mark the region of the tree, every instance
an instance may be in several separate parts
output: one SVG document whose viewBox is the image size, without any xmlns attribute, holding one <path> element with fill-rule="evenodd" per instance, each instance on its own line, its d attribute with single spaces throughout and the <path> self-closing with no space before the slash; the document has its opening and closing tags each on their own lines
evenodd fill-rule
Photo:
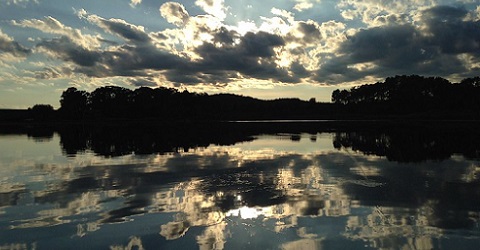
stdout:
<svg viewBox="0 0 480 250">
<path fill-rule="evenodd" d="M 60 111 L 63 117 L 79 119 L 77 118 L 83 118 L 86 114 L 88 110 L 89 93 L 85 91 L 80 91 L 73 87 L 70 87 L 62 93 L 60 101 L 61 106 Z"/>
<path fill-rule="evenodd" d="M 480 87 L 480 77 L 477 76 L 477 77 L 463 79 L 460 84 L 468 85 L 474 87 Z"/>
<path fill-rule="evenodd" d="M 142 87 L 133 91 L 131 98 L 132 103 L 132 107 L 135 111 L 133 116 L 140 117 L 149 117 L 149 118 L 153 116 L 153 112 L 155 105 L 156 99 L 154 90 L 148 87 Z"/>
<path fill-rule="evenodd" d="M 336 103 L 337 104 L 348 104 L 350 101 L 350 95 L 351 93 L 347 90 L 342 90 L 336 89 L 338 90 L 333 91 L 332 96 L 332 102 Z"/>
<path fill-rule="evenodd" d="M 133 91 L 122 87 L 114 86 L 107 86 L 98 88 L 90 94 L 89 102 L 89 106 L 93 113 L 98 116 L 107 117 L 120 117 L 127 118 L 130 114 L 132 110 L 132 95 Z"/>
<path fill-rule="evenodd" d="M 54 116 L 54 109 L 51 105 L 43 104 L 37 104 L 32 107 L 33 108 L 28 108 L 31 113 L 33 119 L 36 120 L 48 120 L 53 118 Z"/>
</svg>

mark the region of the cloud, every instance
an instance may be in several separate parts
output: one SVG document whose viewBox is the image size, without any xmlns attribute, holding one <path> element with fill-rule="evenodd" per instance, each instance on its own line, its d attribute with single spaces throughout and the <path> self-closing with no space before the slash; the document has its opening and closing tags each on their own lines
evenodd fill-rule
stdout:
<svg viewBox="0 0 480 250">
<path fill-rule="evenodd" d="M 280 17 L 282 17 L 286 19 L 288 23 L 292 24 L 295 21 L 294 14 L 285 10 L 274 8 L 272 8 L 271 11 L 271 13 Z M 265 18 L 264 20 L 266 20 Z"/>
<path fill-rule="evenodd" d="M 159 10 L 161 14 L 161 16 L 167 20 L 167 22 L 174 24 L 178 26 L 185 26 L 188 21 L 190 16 L 189 15 L 185 8 L 182 4 L 174 2 L 167 2 L 163 4 L 162 4 Z"/>
<path fill-rule="evenodd" d="M 263 57 L 272 57 L 276 55 L 273 49 L 275 47 L 282 46 L 286 44 L 282 37 L 265 32 L 261 32 L 255 33 L 249 32 L 241 38 L 241 42 L 239 46 L 240 48 L 239 50 L 245 53 L 246 56 Z"/>
<path fill-rule="evenodd" d="M 377 27 L 382 26 L 397 25 L 401 25 L 410 24 L 410 17 L 406 14 L 389 14 L 385 15 L 379 15 L 374 18 L 370 24 L 370 26 Z"/>
<path fill-rule="evenodd" d="M 228 29 L 224 27 L 220 27 L 217 32 L 214 34 L 213 39 L 214 42 L 217 43 L 223 44 L 229 46 L 233 45 L 237 39 L 238 40 L 240 38 L 240 34 L 237 32 L 233 30 L 228 30 Z"/>
<path fill-rule="evenodd" d="M 337 5 L 337 9 L 339 9 L 342 17 L 347 20 L 358 20 L 369 26 L 376 25 L 375 19 L 381 17 L 387 17 L 391 15 L 398 15 L 408 17 L 410 20 L 416 15 L 423 10 L 431 7 L 434 1 L 430 0 L 399 0 L 395 1 L 387 0 L 366 0 L 362 1 L 350 0 L 341 0 Z"/>
<path fill-rule="evenodd" d="M 428 43 L 437 45 L 443 53 L 450 54 L 473 53 L 480 55 L 480 22 L 476 21 L 464 21 L 468 13 L 465 9 L 446 6 L 438 6 L 427 10 L 422 13 L 422 20 L 427 24 L 425 28 L 429 35 L 428 38 Z"/>
<path fill-rule="evenodd" d="M 130 6 L 134 7 L 142 3 L 142 0 L 131 0 Z"/>
<path fill-rule="evenodd" d="M 264 31 L 247 32 L 243 34 L 235 31 L 235 27 L 227 27 L 210 15 L 190 16 L 183 6 L 177 3 L 168 2 L 160 8 L 164 18 L 181 26 L 177 29 L 148 33 L 144 27 L 131 24 L 121 19 L 106 19 L 96 15 L 90 14 L 83 10 L 77 12 L 78 16 L 97 26 L 107 33 L 113 34 L 125 42 L 112 43 L 98 35 L 94 39 L 105 46 L 86 46 L 77 42 L 83 35 L 77 30 L 67 27 L 54 18 L 49 17 L 44 20 L 26 20 L 14 24 L 21 26 L 42 29 L 47 32 L 63 35 L 61 37 L 43 41 L 36 45 L 38 50 L 52 57 L 74 64 L 74 72 L 94 77 L 131 76 L 147 77 L 140 81 L 130 81 L 135 85 L 152 85 L 151 77 L 162 77 L 174 83 L 189 84 L 209 83 L 214 85 L 227 83 L 233 80 L 250 79 L 271 80 L 275 82 L 299 82 L 301 77 L 306 77 L 310 72 L 296 60 L 289 61 L 288 58 L 280 58 L 284 47 L 292 41 L 313 47 L 322 37 L 319 25 L 313 21 L 305 22 L 295 22 L 293 16 L 287 12 L 278 10 L 278 14 L 287 19 L 291 26 L 277 16 L 277 24 L 283 23 L 284 27 L 288 27 L 289 38 L 278 29 L 274 29 L 275 24 L 271 22 L 272 29 L 277 30 L 279 35 Z M 37 73 L 37 77 L 54 77 L 59 74 L 51 70 Z M 184 50 L 176 50 L 182 45 Z M 278 64 L 284 59 L 282 66 Z M 149 78 L 149 83 L 143 80 Z"/>
<path fill-rule="evenodd" d="M 52 17 L 12 22 L 16 26 L 39 29 L 46 33 L 61 35 L 54 38 L 42 40 L 36 47 L 39 52 L 66 62 L 73 72 L 95 78 L 125 77 L 125 81 L 135 86 L 155 86 L 161 82 L 171 83 L 177 86 L 203 84 L 214 86 L 224 86 L 228 84 L 249 81 L 270 81 L 276 84 L 305 82 L 325 84 L 333 84 L 379 78 L 397 74 L 430 74 L 446 76 L 471 69 L 475 71 L 479 56 L 480 27 L 473 17 L 478 13 L 457 7 L 439 6 L 418 10 L 413 13 L 394 13 L 383 11 L 369 17 L 371 22 L 363 28 L 348 29 L 348 24 L 337 21 L 322 22 L 297 20 L 292 12 L 274 8 L 270 10 L 274 17 L 262 17 L 259 24 L 254 23 L 248 28 L 226 24 L 208 8 L 225 11 L 224 1 L 196 1 L 195 3 L 208 13 L 200 15 L 190 15 L 182 4 L 174 2 L 163 3 L 160 8 L 160 15 L 177 27 L 150 32 L 144 27 L 116 18 L 107 19 L 81 10 L 77 12 L 78 17 L 99 28 L 100 32 L 94 35 L 84 35 L 80 30 L 69 27 Z M 60 76 L 61 70 L 46 69 L 35 75 L 40 78 L 50 78 Z M 352 6 L 369 6 L 376 0 L 368 0 L 365 5 L 344 1 Z M 404 0 L 393 8 L 408 10 Z M 386 8 L 386 3 L 378 0 L 380 9 Z"/>
<path fill-rule="evenodd" d="M 215 85 L 230 82 L 236 79 L 250 78 L 259 79 L 269 79 L 274 81 L 289 82 L 296 82 L 299 80 L 289 74 L 288 69 L 279 67 L 276 62 L 278 56 L 277 49 L 285 45 L 284 39 L 280 36 L 261 31 L 256 33 L 248 32 L 243 36 L 234 30 L 229 30 L 225 26 L 211 32 L 212 38 L 212 42 L 205 42 L 200 45 L 193 48 L 193 52 L 196 56 L 196 59 L 192 61 L 184 61 L 185 65 L 168 70 L 164 74 L 169 81 L 187 84 L 193 84 L 206 83 Z"/>
<path fill-rule="evenodd" d="M 38 29 L 44 28 L 45 32 L 48 32 L 63 35 L 60 37 L 49 39 L 45 39 L 36 45 L 37 50 L 51 57 L 74 64 L 74 72 L 83 74 L 94 77 L 129 76 L 146 76 L 152 73 L 147 70 L 164 70 L 183 66 L 185 60 L 165 50 L 158 48 L 152 39 L 142 26 L 137 26 L 120 19 L 107 19 L 94 15 L 88 14 L 85 10 L 78 11 L 80 17 L 85 19 L 94 24 L 106 32 L 117 36 L 125 42 L 118 44 L 107 41 L 99 36 L 98 42 L 103 42 L 105 46 L 87 47 L 77 41 L 82 37 L 81 33 L 65 26 L 56 20 L 51 18 L 44 20 L 33 20 L 23 21 L 16 24 L 28 27 L 34 27 Z M 50 70 L 42 73 L 37 73 L 37 77 L 50 77 L 59 75 Z"/>
<path fill-rule="evenodd" d="M 317 44 L 321 39 L 322 41 L 321 27 L 316 23 L 312 21 L 304 22 L 305 21 L 300 21 L 296 23 L 295 24 L 293 28 L 288 35 L 289 37 L 292 41 L 299 42 L 303 45 L 312 44 Z"/>
<path fill-rule="evenodd" d="M 61 78 L 65 76 L 65 75 L 61 68 L 47 67 L 46 67 L 41 71 L 39 71 L 35 72 L 35 78 L 38 79 L 52 79 Z"/>
<path fill-rule="evenodd" d="M 342 53 L 346 53 L 352 63 L 360 63 L 386 59 L 387 58 L 392 58 L 398 60 L 398 64 L 393 66 L 400 66 L 404 61 L 413 62 L 420 60 L 422 58 L 413 58 L 404 52 L 417 49 L 417 55 L 421 55 L 420 48 L 415 48 L 420 41 L 416 41 L 417 37 L 421 37 L 421 34 L 411 25 L 384 26 L 361 30 L 342 44 L 340 49 Z"/>
<path fill-rule="evenodd" d="M 299 82 L 311 73 L 303 65 L 307 50 L 300 51 L 290 59 L 292 52 L 285 47 L 290 43 L 295 43 L 299 46 L 312 47 L 322 40 L 321 26 L 313 21 L 295 21 L 292 13 L 278 9 L 271 10 L 278 17 L 264 18 L 264 22 L 269 24 L 261 26 L 265 31 L 252 27 L 252 31 L 244 30 L 240 33 L 237 27 L 224 25 L 219 18 L 214 16 L 213 9 L 224 10 L 223 1 L 197 1 L 196 4 L 212 13 L 212 15 L 190 16 L 181 3 L 167 2 L 160 7 L 160 13 L 169 22 L 179 26 L 174 29 L 168 29 L 157 32 L 147 32 L 143 26 L 135 25 L 120 19 L 112 18 L 108 19 L 89 13 L 82 9 L 77 12 L 77 16 L 100 28 L 103 32 L 117 36 L 120 40 L 109 41 L 100 33 L 94 35 L 84 35 L 80 30 L 69 27 L 52 17 L 11 22 L 17 26 L 40 30 L 46 33 L 61 35 L 55 38 L 43 40 L 36 45 L 37 51 L 42 52 L 49 56 L 70 63 L 72 72 L 100 78 L 118 76 L 129 77 L 143 77 L 141 81 L 130 81 L 135 85 L 151 85 L 156 83 L 151 79 L 164 79 L 176 84 L 198 84 L 203 83 L 215 85 L 246 79 L 270 80 L 274 82 Z M 60 70 L 46 69 L 35 73 L 37 78 L 53 78 L 61 76 Z"/>
<path fill-rule="evenodd" d="M 106 77 L 118 75 L 127 76 L 164 76 L 167 81 L 189 85 L 203 83 L 215 85 L 246 79 L 271 80 L 275 82 L 300 82 L 302 78 L 306 78 L 310 73 L 303 64 L 309 48 L 315 47 L 323 38 L 323 34 L 331 27 L 325 26 L 325 31 L 321 31 L 322 26 L 313 21 L 295 21 L 293 15 L 287 11 L 277 10 L 271 10 L 281 17 L 263 18 L 269 26 L 262 26 L 266 31 L 248 31 L 244 34 L 236 31 L 236 27 L 226 26 L 210 15 L 190 16 L 183 6 L 177 3 L 170 2 L 164 4 L 160 9 L 162 14 L 166 19 L 179 25 L 177 29 L 166 30 L 158 32 L 147 33 L 143 27 L 133 25 L 119 19 L 106 19 L 80 11 L 80 16 L 109 33 L 114 34 L 125 40 L 127 44 L 111 45 L 108 50 L 98 51 L 98 58 L 89 65 L 84 61 L 74 61 L 79 67 L 77 71 L 91 76 Z M 291 51 L 285 48 L 288 43 L 295 43 L 305 48 L 290 59 Z M 62 54 L 61 58 L 71 60 L 72 56 Z"/>
<path fill-rule="evenodd" d="M 129 83 L 134 86 L 137 87 L 154 87 L 158 86 L 158 85 L 153 77 L 141 77 L 143 78 L 135 77 L 137 78 L 133 78 L 129 79 Z"/>
<path fill-rule="evenodd" d="M 460 21 L 466 16 L 468 12 L 466 9 L 449 6 L 436 6 L 422 11 L 422 19 L 427 20 L 434 20 L 443 22 Z"/>
<path fill-rule="evenodd" d="M 90 58 L 93 64 L 87 65 L 83 65 L 76 62 L 80 67 L 76 68 L 76 72 L 85 74 L 89 76 L 98 77 L 125 76 L 146 76 L 158 74 L 165 70 L 171 70 L 180 67 L 185 67 L 186 63 L 184 59 L 165 51 L 159 50 L 155 47 L 151 45 L 138 47 L 125 45 L 117 48 L 115 50 L 96 52 L 97 58 L 93 57 Z"/>
<path fill-rule="evenodd" d="M 37 0 L 5 0 L 6 5 L 16 5 L 24 7 L 29 3 L 32 3 L 39 4 L 39 1 Z"/>
<path fill-rule="evenodd" d="M 472 16 L 473 21 L 479 21 L 480 19 L 480 6 L 477 6 L 476 10 L 472 13 L 472 15 L 473 17 Z"/>
<path fill-rule="evenodd" d="M 359 30 L 343 41 L 335 52 L 336 56 L 324 63 L 316 73 L 315 80 L 328 82 L 343 81 L 355 81 L 368 76 L 384 77 L 395 74 L 421 74 L 447 76 L 460 72 L 464 72 L 469 66 L 467 61 L 462 61 L 460 56 L 466 54 L 474 55 L 478 59 L 480 46 L 480 23 L 473 21 L 464 20 L 468 13 L 465 9 L 447 6 L 436 6 L 420 12 L 419 25 L 407 24 L 391 24 Z"/>
<path fill-rule="evenodd" d="M 196 0 L 194 4 L 198 6 L 201 8 L 207 13 L 216 17 L 221 20 L 224 20 L 226 17 L 225 7 L 224 4 L 224 0 Z"/>
<path fill-rule="evenodd" d="M 225 43 L 221 48 L 207 42 L 195 49 L 195 51 L 202 59 L 196 63 L 199 72 L 220 72 L 225 71 L 225 76 L 232 76 L 227 72 L 237 72 L 248 78 L 269 79 L 276 81 L 287 82 L 295 82 L 298 80 L 288 74 L 287 69 L 283 69 L 278 66 L 275 61 L 277 57 L 277 53 L 275 49 L 285 45 L 285 40 L 280 36 L 261 31 L 256 33 L 248 32 L 244 36 L 238 37 L 240 43 L 231 45 Z M 225 41 L 229 42 L 237 39 L 238 33 L 233 32 L 226 34 L 224 29 L 219 31 Z"/>
<path fill-rule="evenodd" d="M 14 21 L 10 22 L 14 25 L 26 28 L 31 28 L 36 29 L 45 33 L 55 34 L 65 36 L 72 40 L 74 42 L 86 48 L 92 48 L 100 46 L 99 37 L 90 35 L 85 35 L 78 29 L 74 29 L 63 24 L 55 18 L 49 16 L 42 19 L 29 19 L 31 20 Z"/>
<path fill-rule="evenodd" d="M 31 51 L 31 50 L 21 45 L 12 38 L 5 34 L 0 29 L 0 52 L 8 53 L 16 57 L 25 57 L 32 52 Z"/>
<path fill-rule="evenodd" d="M 79 45 L 68 37 L 63 35 L 61 38 L 55 38 L 50 40 L 46 40 L 41 42 L 37 44 L 37 48 L 47 53 L 52 56 L 60 59 L 65 61 L 69 61 L 81 66 L 93 66 L 98 61 L 100 57 L 100 53 L 85 48 Z"/>
<path fill-rule="evenodd" d="M 91 23 L 95 24 L 107 32 L 118 36 L 133 44 L 143 43 L 147 43 L 151 40 L 149 36 L 145 31 L 144 26 L 138 26 L 128 23 L 122 19 L 118 19 L 112 18 L 107 20 L 96 15 L 83 14 L 83 17 L 87 19 Z"/>
<path fill-rule="evenodd" d="M 294 0 L 294 2 L 296 2 L 295 6 L 292 8 L 300 12 L 305 10 L 310 9 L 315 5 L 313 4 L 319 3 L 322 1 L 320 0 Z"/>
</svg>

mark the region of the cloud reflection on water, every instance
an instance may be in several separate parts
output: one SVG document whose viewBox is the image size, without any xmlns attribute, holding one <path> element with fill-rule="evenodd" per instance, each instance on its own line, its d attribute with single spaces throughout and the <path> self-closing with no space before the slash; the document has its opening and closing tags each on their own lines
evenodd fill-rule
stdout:
<svg viewBox="0 0 480 250">
<path fill-rule="evenodd" d="M 413 248 L 437 248 L 440 240 L 448 237 L 454 229 L 467 230 L 469 240 L 480 240 L 478 225 L 480 210 L 478 188 L 480 184 L 478 163 L 457 155 L 442 161 L 427 161 L 423 163 L 400 163 L 346 148 L 340 150 L 324 146 L 333 141 L 335 134 L 317 134 L 317 140 L 311 140 L 311 134 L 301 134 L 295 141 L 283 140 L 284 136 L 258 136 L 246 142 L 227 146 L 213 145 L 169 153 L 141 155 L 133 153 L 117 157 L 105 157 L 89 151 L 69 157 L 34 158 L 5 163 L 12 172 L 25 171 L 25 178 L 14 182 L 14 176 L 6 177 L 2 183 L 0 210 L 9 215 L 10 222 L 1 222 L 2 231 L 7 225 L 10 230 L 43 229 L 48 227 L 71 224 L 75 226 L 71 233 L 80 238 L 102 233 L 110 225 L 140 223 L 141 217 L 158 219 L 149 221 L 149 226 L 155 228 L 157 236 L 169 241 L 179 241 L 193 238 L 200 249 L 222 249 L 237 243 L 239 238 L 245 237 L 258 247 L 257 237 L 266 237 L 269 246 L 280 246 L 285 249 L 318 248 L 342 240 L 349 246 L 367 246 L 375 248 L 388 248 L 402 246 Z M 148 243 L 142 235 L 135 234 L 124 248 L 131 246 L 143 247 Z M 29 213 L 16 215 L 15 208 L 28 209 Z M 60 141 L 55 137 L 47 146 L 52 147 Z M 124 247 L 115 243 L 112 247 Z"/>
</svg>

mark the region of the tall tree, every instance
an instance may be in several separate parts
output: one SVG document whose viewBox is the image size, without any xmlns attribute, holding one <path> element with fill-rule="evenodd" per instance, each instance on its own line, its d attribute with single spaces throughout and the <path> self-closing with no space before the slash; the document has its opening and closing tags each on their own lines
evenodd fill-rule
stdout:
<svg viewBox="0 0 480 250">
<path fill-rule="evenodd" d="M 88 107 L 89 93 L 85 91 L 80 91 L 73 87 L 70 87 L 62 93 L 60 101 L 61 106 L 60 108 L 60 112 L 63 117 L 72 118 L 78 119 L 80 117 L 84 117 L 88 111 Z"/>
</svg>

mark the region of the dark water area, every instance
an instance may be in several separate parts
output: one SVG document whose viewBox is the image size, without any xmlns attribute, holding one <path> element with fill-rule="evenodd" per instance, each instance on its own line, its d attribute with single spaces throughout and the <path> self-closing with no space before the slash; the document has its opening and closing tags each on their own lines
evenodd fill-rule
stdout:
<svg viewBox="0 0 480 250">
<path fill-rule="evenodd" d="M 262 249 L 477 249 L 480 239 L 480 132 L 476 123 L 464 122 L 332 121 L 302 122 L 277 122 L 181 123 L 157 124 L 132 123 L 122 124 L 45 125 L 41 126 L 0 125 L 0 249 Z"/>
</svg>

